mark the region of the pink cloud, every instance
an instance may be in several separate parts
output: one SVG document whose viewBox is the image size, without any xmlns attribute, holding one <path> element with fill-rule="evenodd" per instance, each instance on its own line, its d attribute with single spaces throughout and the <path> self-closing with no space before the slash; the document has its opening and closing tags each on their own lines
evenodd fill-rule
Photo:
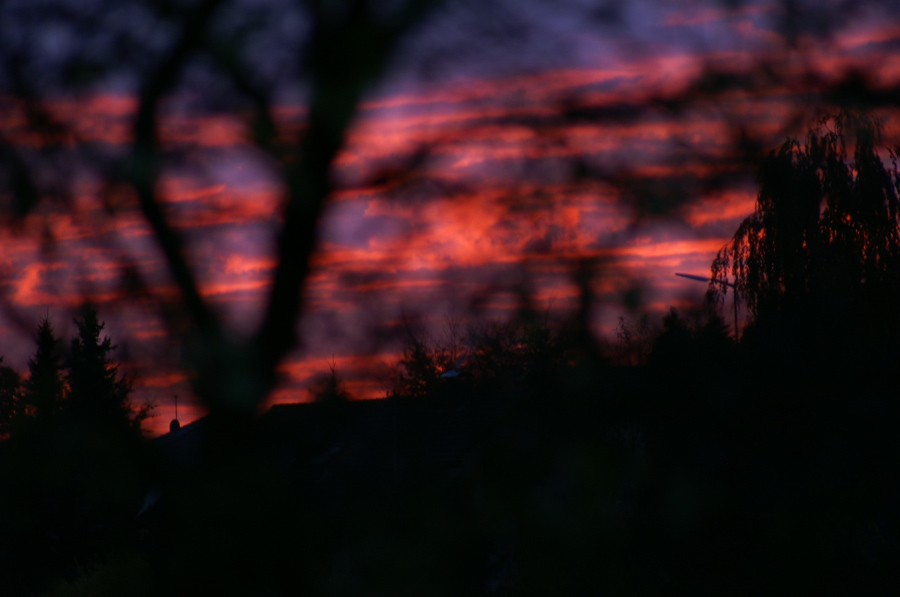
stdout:
<svg viewBox="0 0 900 597">
<path fill-rule="evenodd" d="M 671 276 L 679 268 L 702 273 L 725 240 L 718 233 L 753 210 L 753 192 L 728 191 L 694 201 L 679 213 L 685 225 L 675 232 L 646 234 L 632 227 L 633 215 L 610 186 L 594 181 L 559 183 L 568 174 L 539 176 L 541 165 L 580 158 L 607 165 L 622 163 L 634 179 L 652 181 L 722 173 L 723 167 L 706 159 L 726 156 L 734 113 L 776 138 L 795 89 L 777 86 L 753 91 L 731 91 L 678 119 L 661 109 L 638 121 L 561 117 L 561 108 L 571 104 L 588 112 L 622 104 L 640 105 L 653 95 L 682 92 L 709 64 L 748 69 L 761 55 L 779 59 L 781 39 L 764 25 L 765 6 L 745 6 L 734 10 L 703 9 L 667 16 L 665 26 L 677 27 L 724 23 L 737 40 L 747 40 L 756 53 L 736 51 L 699 53 L 676 47 L 666 55 L 633 55 L 606 69 L 565 69 L 522 76 L 458 81 L 441 87 L 408 91 L 364 104 L 336 164 L 337 188 L 324 219 L 322 242 L 305 290 L 310 314 L 321 316 L 336 310 L 337 327 L 353 327 L 360 312 L 377 309 L 361 301 L 382 302 L 389 317 L 405 303 L 437 304 L 455 290 L 463 294 L 494 284 L 502 288 L 501 269 L 531 268 L 537 303 L 574 304 L 579 294 L 569 275 L 571 262 L 583 257 L 615 259 L 594 286 L 599 294 L 611 296 L 635 279 L 654 285 L 648 308 L 661 309 L 678 300 L 684 284 Z M 164 146 L 187 145 L 204 157 L 196 172 L 165 173 L 158 192 L 174 226 L 187 238 L 188 257 L 197 267 L 200 290 L 236 327 L 257 317 L 276 263 L 270 254 L 285 193 L 278 183 L 264 178 L 272 172 L 236 175 L 209 155 L 252 155 L 246 114 L 199 116 L 170 110 L 160 118 Z M 60 260 L 44 265 L 34 238 L 4 243 L 4 269 L 13 272 L 9 296 L 18 306 L 75 305 L 82 290 L 58 274 L 78 271 L 78 282 L 93 286 L 93 297 L 107 304 L 118 300 L 119 257 L 127 256 L 135 262 L 158 298 L 178 300 L 154 240 L 127 188 L 116 190 L 120 211 L 116 219 L 104 221 L 94 188 L 75 197 L 85 216 L 79 220 L 56 214 L 41 214 L 59 242 Z M 83 140 L 128 143 L 137 104 L 132 97 L 98 96 L 54 103 L 49 108 Z M 886 82 L 900 77 L 900 65 L 878 50 L 861 57 L 850 52 L 900 38 L 900 28 L 888 24 L 852 31 L 834 44 L 817 47 L 808 56 L 827 83 L 874 56 L 881 58 L 876 70 Z M 305 400 L 305 383 L 328 370 L 329 357 L 312 353 L 332 337 L 309 337 L 305 354 L 295 356 L 281 368 L 287 380 L 274 400 Z M 343 354 L 334 358 L 352 393 L 362 398 L 379 395 L 381 383 L 356 377 L 355 370 L 375 368 L 371 358 Z M 22 107 L 13 105 L 0 116 L 0 124 L 16 144 L 35 146 L 43 140 L 28 133 Z M 403 159 L 423 147 L 430 151 L 422 168 L 395 181 L 370 182 L 375 173 L 392 165 L 402 170 Z M 273 113 L 289 139 L 302 131 L 307 112 L 304 106 L 277 106 Z M 172 392 L 187 385 L 184 373 L 162 372 L 140 382 L 147 391 Z M 129 322 L 132 337 L 147 344 L 164 340 L 166 334 L 147 319 Z M 516 306 L 517 297 L 501 288 L 488 299 L 487 307 L 501 314 Z M 785 74 L 800 74 L 802 65 L 775 63 Z M 690 150 L 705 151 L 703 159 L 691 159 Z M 669 160 L 680 151 L 688 157 L 674 164 Z M 168 418 L 153 427 L 167 430 Z"/>
<path fill-rule="evenodd" d="M 778 10 L 777 6 L 762 4 L 745 4 L 732 7 L 716 5 L 708 5 L 700 7 L 686 5 L 679 11 L 668 15 L 663 22 L 664 26 L 677 27 L 692 25 L 707 24 L 722 21 L 773 13 Z"/>
</svg>

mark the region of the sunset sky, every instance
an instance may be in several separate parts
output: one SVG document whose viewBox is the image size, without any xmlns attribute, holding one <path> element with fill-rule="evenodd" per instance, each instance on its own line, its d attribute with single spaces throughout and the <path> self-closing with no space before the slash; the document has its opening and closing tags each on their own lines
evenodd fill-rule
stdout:
<svg viewBox="0 0 900 597">
<path fill-rule="evenodd" d="M 642 309 L 653 314 L 701 300 L 706 286 L 674 277 L 676 271 L 706 274 L 713 256 L 754 207 L 753 168 L 729 155 L 736 129 L 745 131 L 769 151 L 789 134 L 800 135 L 826 104 L 816 93 L 858 69 L 885 88 L 900 84 L 900 21 L 872 2 L 832 29 L 805 22 L 791 37 L 780 3 L 732 3 L 732 9 L 705 2 L 628 2 L 616 21 L 602 20 L 587 3 L 571 2 L 498 2 L 493 10 L 449 2 L 401 42 L 391 66 L 363 102 L 332 172 L 336 188 L 325 211 L 301 328 L 302 344 L 281 368 L 285 378 L 272 400 L 304 401 L 310 381 L 333 360 L 352 394 L 361 398 L 384 395 L 387 366 L 400 347 L 390 332 L 404 316 L 419 317 L 434 334 L 446 312 L 467 313 L 476 302 L 486 317 L 504 317 L 515 303 L 514 290 L 527 283 L 537 306 L 562 315 L 578 296 L 571 272 L 586 256 L 599 260 L 593 289 L 602 300 L 594 315 L 598 331 L 612 332 L 628 290 L 640 289 Z M 0 288 L 6 304 L 0 319 L 0 351 L 6 363 L 25 371 L 38 318 L 48 315 L 60 336 L 72 337 L 72 311 L 86 295 L 97 303 L 128 371 L 136 375 L 136 395 L 157 401 L 153 432 L 167 429 L 177 394 L 182 423 L 198 417 L 176 350 L 158 313 L 158 299 L 176 293 L 154 240 L 126 185 L 108 184 L 92 170 L 90 160 L 127 151 L 137 107 L 135 70 L 116 69 L 78 95 L 47 91 L 47 109 L 71 130 L 71 146 L 87 150 L 59 170 L 71 195 L 68 209 L 47 200 L 19 226 L 0 227 Z M 284 189 L 271 158 L 253 144 L 247 110 L 207 64 L 199 59 L 163 110 L 161 140 L 173 156 L 165 169 L 160 190 L 172 222 L 184 235 L 202 292 L 238 335 L 256 326 L 274 266 L 273 246 Z M 303 76 L 291 62 L 305 29 L 302 11 L 270 2 L 230 2 L 218 25 L 226 30 L 251 9 L 279 11 L 275 34 L 248 46 L 260 77 L 272 80 L 275 119 L 286 139 L 303 134 L 306 115 Z M 13 30 L 16 19 L 29 19 L 27 3 L 11 2 L 0 8 L 0 30 L 4 51 L 19 47 L 50 74 L 39 84 L 54 89 L 53 66 L 74 52 L 103 52 L 104 30 L 85 34 L 52 20 L 29 36 Z M 742 73 L 750 84 L 707 101 L 697 92 L 684 110 L 667 109 L 658 99 L 678 96 L 707 69 Z M 34 150 L 44 142 L 28 130 L 24 104 L 8 94 L 0 94 L 0 127 L 5 143 Z M 143 18 L 136 3 L 131 13 L 113 10 L 104 24 L 129 30 L 142 23 L 137 55 L 149 62 L 167 39 L 164 26 Z M 129 267 L 137 268 L 150 286 L 148 296 L 125 292 L 122 282 Z M 819 78 L 775 81 L 758 75 L 763 62 L 782 75 L 815 72 Z M 684 192 L 676 204 L 657 209 L 653 193 L 669 201 L 668 191 Z M 889 137 L 897 123 L 885 112 Z M 717 176 L 728 184 L 704 184 Z"/>
</svg>

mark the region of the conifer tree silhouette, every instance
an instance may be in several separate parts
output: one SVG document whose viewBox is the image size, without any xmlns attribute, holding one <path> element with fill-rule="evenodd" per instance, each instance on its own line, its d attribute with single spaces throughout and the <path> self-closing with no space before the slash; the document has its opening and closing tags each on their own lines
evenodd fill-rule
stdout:
<svg viewBox="0 0 900 597">
<path fill-rule="evenodd" d="M 60 348 L 60 341 L 55 335 L 51 324 L 48 318 L 44 318 L 40 323 L 35 336 L 37 347 L 34 357 L 28 363 L 30 375 L 24 384 L 22 397 L 23 413 L 27 416 L 43 419 L 54 416 L 60 412 L 65 395 L 65 384 L 62 371 Z"/>
<path fill-rule="evenodd" d="M 132 384 L 130 380 L 119 376 L 118 367 L 111 358 L 111 353 L 117 348 L 108 336 L 101 337 L 105 324 L 99 320 L 95 307 L 86 306 L 81 317 L 75 319 L 78 335 L 72 340 L 67 379 L 69 387 L 67 409 L 76 416 L 93 417 L 98 421 L 116 426 L 133 428 L 138 431 L 142 422 L 149 416 L 150 406 L 135 406 L 130 399 Z"/>
</svg>

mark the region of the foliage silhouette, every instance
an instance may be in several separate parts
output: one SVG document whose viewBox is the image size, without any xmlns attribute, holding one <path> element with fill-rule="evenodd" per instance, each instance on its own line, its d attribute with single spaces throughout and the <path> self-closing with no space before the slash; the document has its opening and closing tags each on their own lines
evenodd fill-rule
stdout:
<svg viewBox="0 0 900 597">
<path fill-rule="evenodd" d="M 746 302 L 752 321 L 764 324 L 770 321 L 804 321 L 809 329 L 815 322 L 841 325 L 849 320 L 859 322 L 864 318 L 894 329 L 898 320 L 894 302 L 900 294 L 900 201 L 898 195 L 900 180 L 895 159 L 889 169 L 882 162 L 881 127 L 875 119 L 843 112 L 822 120 L 809 133 L 804 144 L 791 138 L 768 156 L 759 170 L 759 190 L 755 212 L 742 223 L 731 241 L 719 251 L 713 263 L 710 290 L 714 296 L 723 297 L 724 282 L 731 275 L 736 281 L 738 295 Z"/>
<path fill-rule="evenodd" d="M 689 321 L 679 314 L 675 308 L 671 308 L 662 321 L 662 331 L 652 340 L 652 349 L 647 360 L 652 367 L 670 367 L 676 370 L 683 370 L 684 375 L 701 375 L 711 373 L 703 370 L 710 367 L 715 368 L 716 361 L 726 361 L 734 348 L 734 343 L 729 334 L 729 327 L 721 316 L 715 313 L 710 313 L 693 321 Z"/>
<path fill-rule="evenodd" d="M 393 384 L 388 396 L 411 398 L 435 397 L 449 390 L 481 393 L 499 389 L 510 391 L 523 384 L 544 379 L 566 363 L 566 357 L 560 339 L 563 330 L 555 328 L 545 321 L 535 320 L 523 322 L 491 322 L 469 326 L 464 339 L 458 331 L 449 330 L 443 341 L 431 345 L 425 340 L 415 335 L 408 325 L 403 355 L 395 367 Z"/>
<path fill-rule="evenodd" d="M 22 385 L 21 407 L 11 423 L 9 437 L 0 448 L 0 467 L 5 481 L 0 493 L 0 589 L 11 594 L 47 591 L 59 580 L 88 575 L 95 566 L 122 545 L 130 545 L 136 531 L 133 520 L 146 486 L 146 472 L 139 431 L 142 409 L 134 419 L 128 396 L 130 385 L 117 378 L 117 370 L 108 357 L 113 348 L 108 338 L 99 339 L 103 325 L 90 307 L 78 321 L 79 336 L 72 341 L 72 353 L 67 359 L 68 375 L 63 375 L 59 342 L 48 319 L 42 320 L 35 336 L 38 349 L 29 363 L 30 375 Z M 4 394 L 16 392 L 17 373 L 3 370 Z"/>
<path fill-rule="evenodd" d="M 616 328 L 616 344 L 614 350 L 614 358 L 618 363 L 631 366 L 645 364 L 651 351 L 654 336 L 656 331 L 651 328 L 649 317 L 645 313 L 636 321 L 631 321 L 620 315 Z"/>
<path fill-rule="evenodd" d="M 35 355 L 28 361 L 29 375 L 24 384 L 22 399 L 23 406 L 22 413 L 30 419 L 45 420 L 56 415 L 61 411 L 66 389 L 62 368 L 62 359 L 60 341 L 55 335 L 51 324 L 48 318 L 43 318 L 36 331 L 35 338 L 37 345 Z"/>
<path fill-rule="evenodd" d="M 19 373 L 13 369 L 3 364 L 3 360 L 0 356 L 0 439 L 9 437 L 15 424 L 20 420 L 20 412 L 22 407 L 21 386 L 21 381 Z"/>
<path fill-rule="evenodd" d="M 527 595 L 580 594 L 766 593 L 796 585 L 811 593 L 896 593 L 878 584 L 892 576 L 897 554 L 897 494 L 886 473 L 899 468 L 891 440 L 897 414 L 876 397 L 875 381 L 888 382 L 884 367 L 861 391 L 814 370 L 743 364 L 733 396 L 724 397 L 718 382 L 666 389 L 675 364 L 691 354 L 717 354 L 722 328 L 710 323 L 708 339 L 673 316 L 657 346 L 654 364 L 611 367 L 577 342 L 574 350 L 542 327 L 491 329 L 473 343 L 472 369 L 483 382 L 477 395 L 463 395 L 451 408 L 430 400 L 365 406 L 379 424 L 358 420 L 335 436 L 322 436 L 309 409 L 285 433 L 269 434 L 281 421 L 255 417 L 277 383 L 277 373 L 295 340 L 323 212 L 334 188 L 333 170 L 364 93 L 388 73 L 390 55 L 437 2 L 401 2 L 384 11 L 376 1 L 260 3 L 260 12 L 245 20 L 241 2 L 202 0 L 189 3 L 125 2 L 122 14 L 99 2 L 53 5 L 61 19 L 45 19 L 46 3 L 0 3 L 18 35 L 2 36 L 2 99 L 21 109 L 23 145 L 0 129 L 0 181 L 11 190 L 11 211 L 17 220 L 47 204 L 78 211 L 79 182 L 98 179 L 112 199 L 104 206 L 113 217 L 131 217 L 118 198 L 134 199 L 178 292 L 157 292 L 125 256 L 121 262 L 129 298 L 157 300 L 208 418 L 145 448 L 162 463 L 144 478 L 139 459 L 108 433 L 87 434 L 54 420 L 58 433 L 0 446 L 0 593 L 40 592 L 58 578 L 73 591 L 91 591 L 108 581 L 119 591 L 122 577 L 150 594 L 469 594 L 486 591 Z M 162 116 L 182 95 L 202 97 L 211 113 L 225 106 L 246 117 L 254 151 L 273 170 L 284 196 L 262 323 L 250 332 L 231 330 L 203 292 L 189 254 L 184 223 L 159 195 L 166 174 L 192 157 L 166 146 Z M 707 158 L 713 174 L 701 181 L 647 178 L 638 168 L 596 164 L 579 155 L 552 172 L 612 186 L 639 219 L 675 213 L 692 197 L 719 190 L 753 159 L 765 140 L 735 95 L 799 92 L 803 99 L 787 122 L 816 97 L 875 106 L 895 106 L 897 85 L 851 72 L 820 71 L 814 60 L 773 60 L 768 52 L 762 57 L 704 69 L 680 90 L 599 105 L 565 100 L 542 117 L 512 115 L 495 121 L 524 127 L 544 144 L 549 124 L 624 125 L 662 113 L 678 118 L 735 104 L 732 147 Z M 53 118 L 56 95 L 91 94 L 102 75 L 136 82 L 136 106 L 121 148 L 111 151 Z M 777 14 L 780 49 L 793 58 L 807 44 L 826 43 L 859 9 L 859 3 L 841 3 L 834 9 L 786 0 Z M 789 218 L 788 252 L 763 266 L 776 268 L 770 286 L 758 286 L 759 321 L 817 298 L 802 286 L 792 217 L 804 228 L 812 218 L 806 212 Z M 442 358 L 422 343 L 410 354 L 411 393 L 430 393 Z M 280 124 L 278 99 L 296 80 L 308 102 L 301 132 Z M 385 187 L 415 178 L 432 148 L 416 148 L 395 174 L 377 172 L 365 183 Z M 75 50 L 56 74 L 39 54 L 55 45 L 73 12 Z M 591 275 L 576 281 L 583 298 L 575 337 L 591 339 Z M 425 465 L 404 477 L 389 438 L 400 436 Z M 305 40 L 286 63 L 257 69 L 284 38 Z M 192 82 L 196 64 L 210 65 L 228 91 L 220 95 Z M 612 2 L 594 13 L 604 33 L 620 24 L 621 11 Z M 163 498 L 135 519 L 149 479 L 160 485 Z M 807 174 L 795 173 L 794 149 L 784 151 L 782 164 L 805 193 Z M 858 267 L 870 276 L 864 259 L 837 268 L 855 284 Z M 842 242 L 859 247 L 854 227 L 834 225 Z M 881 176 L 869 158 L 852 185 Z M 686 359 L 699 370 L 718 367 L 710 355 Z M 293 5 L 302 5 L 302 27 L 281 16 Z M 513 16 L 494 3 L 468 2 L 461 6 L 487 5 L 490 16 Z M 137 554 L 134 559 L 110 557 L 121 545 Z M 877 249 L 873 272 L 894 253 Z M 151 19 L 172 36 L 146 34 Z M 73 176 L 73 164 L 95 167 L 88 176 Z M 867 284 L 862 303 L 883 300 Z M 99 343 L 99 334 L 85 334 L 82 349 Z M 834 397 L 859 396 L 851 409 Z M 98 58 L 107 43 L 121 50 Z M 743 2 L 713 4 L 740 11 Z M 39 348 L 36 365 L 54 351 Z"/>
<path fill-rule="evenodd" d="M 329 372 L 318 378 L 313 384 L 309 391 L 312 400 L 316 402 L 335 403 L 345 402 L 352 399 L 343 382 L 338 374 L 334 360 L 329 365 Z"/>
<path fill-rule="evenodd" d="M 74 321 L 79 333 L 72 341 L 67 365 L 68 370 L 66 378 L 68 390 L 65 406 L 68 413 L 74 416 L 95 419 L 98 423 L 114 428 L 130 428 L 139 433 L 142 424 L 151 414 L 152 406 L 148 404 L 137 406 L 131 401 L 132 381 L 119 377 L 118 366 L 111 359 L 111 354 L 116 348 L 108 337 L 101 337 L 105 324 L 99 321 L 96 309 L 88 305 L 83 308 L 82 316 Z"/>
<path fill-rule="evenodd" d="M 769 565 L 772 572 L 785 576 L 814 568 L 817 562 L 830 562 L 840 582 L 854 592 L 880 594 L 893 584 L 886 572 L 885 563 L 898 554 L 898 517 L 885 508 L 897 498 L 879 471 L 897 466 L 897 456 L 890 446 L 900 412 L 884 391 L 893 384 L 889 375 L 898 356 L 900 323 L 895 305 L 900 295 L 900 207 L 895 152 L 883 147 L 881 124 L 872 117 L 844 112 L 819 120 L 802 142 L 790 138 L 761 164 L 756 209 L 712 262 L 711 296 L 722 298 L 723 281 L 730 275 L 737 280 L 737 294 L 747 302 L 750 320 L 738 350 L 737 366 L 730 372 L 729 399 L 719 407 L 719 418 L 741 437 L 718 440 L 730 461 L 742 463 L 742 499 L 764 501 L 785 529 L 773 531 L 785 550 L 804 550 L 791 569 Z M 764 514 L 752 510 L 755 524 L 767 525 Z M 753 534 L 760 549 L 765 541 Z M 701 461 L 692 455 L 686 461 Z"/>
<path fill-rule="evenodd" d="M 538 318 L 527 318 L 523 320 L 503 323 L 493 322 L 471 329 L 468 343 L 471 347 L 471 354 L 466 363 L 477 389 L 486 390 L 502 387 L 513 390 L 524 384 L 535 383 L 544 379 L 558 368 L 566 364 L 566 358 L 558 339 L 563 332 L 562 327 Z"/>
<path fill-rule="evenodd" d="M 388 395 L 419 399 L 435 395 L 441 380 L 441 367 L 439 350 L 432 349 L 427 345 L 425 340 L 417 337 L 407 327 L 407 336 L 404 342 L 403 354 L 394 368 L 393 383 Z"/>
</svg>

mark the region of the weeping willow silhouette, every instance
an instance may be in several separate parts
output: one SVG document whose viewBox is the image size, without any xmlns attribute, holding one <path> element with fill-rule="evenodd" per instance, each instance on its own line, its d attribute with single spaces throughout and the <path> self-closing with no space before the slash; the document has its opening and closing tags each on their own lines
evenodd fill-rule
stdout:
<svg viewBox="0 0 900 597">
<path fill-rule="evenodd" d="M 895 150 L 884 147 L 881 124 L 873 117 L 845 112 L 822 118 L 803 141 L 790 138 L 766 158 L 759 170 L 759 189 L 754 213 L 744 220 L 730 241 L 718 253 L 711 267 L 713 276 L 709 289 L 714 299 L 723 300 L 729 276 L 735 281 L 737 294 L 746 304 L 752 323 L 765 324 L 789 320 L 815 322 L 866 318 L 895 321 L 897 316 L 893 305 L 900 293 L 900 185 Z"/>
</svg>

